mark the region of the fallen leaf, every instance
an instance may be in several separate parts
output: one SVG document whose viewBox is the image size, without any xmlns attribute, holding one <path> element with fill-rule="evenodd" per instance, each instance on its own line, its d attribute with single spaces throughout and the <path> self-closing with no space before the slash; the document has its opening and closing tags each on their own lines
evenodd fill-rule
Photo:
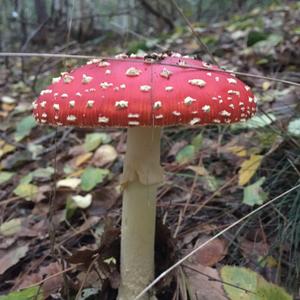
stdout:
<svg viewBox="0 0 300 300">
<path fill-rule="evenodd" d="M 20 183 L 14 190 L 14 194 L 28 201 L 33 201 L 36 197 L 38 193 L 38 188 L 36 185 L 24 183 Z"/>
<path fill-rule="evenodd" d="M 176 155 L 183 147 L 187 145 L 187 142 L 184 140 L 177 142 L 173 144 L 168 154 L 168 156 L 176 156 Z"/>
<path fill-rule="evenodd" d="M 10 236 L 14 235 L 20 231 L 21 229 L 22 218 L 14 218 L 10 220 L 5 222 L 0 225 L 0 234 L 4 236 Z"/>
<path fill-rule="evenodd" d="M 187 169 L 189 169 L 193 171 L 199 176 L 206 176 L 208 175 L 208 171 L 204 168 L 206 167 L 200 166 L 188 166 Z"/>
<path fill-rule="evenodd" d="M 5 144 L 1 146 L 0 151 L 0 158 L 6 154 L 11 152 L 15 150 L 16 147 L 10 144 Z"/>
<path fill-rule="evenodd" d="M 244 146 L 240 146 L 236 145 L 235 146 L 227 147 L 226 151 L 227 150 L 230 154 L 231 153 L 240 157 L 246 157 L 248 153 Z"/>
<path fill-rule="evenodd" d="M 53 175 L 55 170 L 54 169 L 53 167 L 47 167 L 45 168 L 39 168 L 33 171 L 32 174 L 34 178 L 38 178 L 47 179 L 51 178 L 51 175 Z"/>
<path fill-rule="evenodd" d="M 19 260 L 23 258 L 27 253 L 29 249 L 28 245 L 24 245 L 13 249 L 9 251 L 4 255 L 0 258 L 0 275 L 4 274 L 4 272 L 19 262 Z"/>
<path fill-rule="evenodd" d="M 85 300 L 89 298 L 94 295 L 96 295 L 100 292 L 100 288 L 87 288 L 82 290 L 78 299 L 79 300 Z"/>
<path fill-rule="evenodd" d="M 248 183 L 253 176 L 256 172 L 260 165 L 263 158 L 263 156 L 261 155 L 251 155 L 250 158 L 242 163 L 241 168 L 239 171 L 239 185 L 242 186 Z"/>
<path fill-rule="evenodd" d="M 259 300 L 258 299 L 255 293 L 257 288 L 258 274 L 251 270 L 246 268 L 239 267 L 223 266 L 220 271 L 221 278 L 224 282 L 224 288 L 230 300 L 236 300 Z M 260 276 L 260 280 L 265 281 L 265 279 Z"/>
<path fill-rule="evenodd" d="M 19 289 L 35 284 L 39 282 L 48 277 L 52 276 L 54 276 L 45 281 L 42 285 L 42 293 L 43 299 L 47 299 L 50 294 L 54 293 L 62 287 L 64 282 L 63 277 L 61 273 L 62 269 L 61 265 L 57 262 L 53 262 L 45 266 L 40 267 L 38 271 L 38 272 L 28 275 L 21 280 L 19 285 L 16 287 Z"/>
<path fill-rule="evenodd" d="M 92 201 L 92 195 L 90 194 L 86 194 L 85 196 L 77 195 L 72 196 L 73 201 L 75 202 L 76 206 L 80 208 L 85 209 L 91 205 Z"/>
<path fill-rule="evenodd" d="M 262 88 L 265 92 L 266 91 L 271 87 L 272 83 L 269 81 L 264 81 L 262 84 Z"/>
<path fill-rule="evenodd" d="M 227 243 L 222 239 L 215 239 L 202 248 L 197 251 L 198 252 L 194 254 L 191 259 L 194 264 L 199 264 L 203 266 L 213 266 L 220 261 L 226 256 L 228 250 L 227 247 Z M 210 237 L 202 237 L 197 240 L 195 247 L 196 248 L 200 245 L 206 242 Z"/>
<path fill-rule="evenodd" d="M 58 188 L 61 187 L 67 187 L 74 190 L 75 189 L 78 187 L 81 182 L 81 179 L 77 178 L 67 178 L 65 179 L 60 180 L 57 182 L 57 186 Z"/>
<path fill-rule="evenodd" d="M 105 177 L 109 174 L 109 170 L 105 169 L 95 168 L 88 167 L 84 172 L 81 177 L 81 186 L 82 190 L 87 191 L 88 191 L 92 190 L 95 186 L 103 181 Z"/>
<path fill-rule="evenodd" d="M 1 102 L 4 103 L 8 104 L 12 104 L 16 103 L 16 99 L 9 96 L 2 96 L 1 98 Z"/>
<path fill-rule="evenodd" d="M 78 167 L 86 162 L 91 158 L 93 154 L 92 152 L 87 152 L 89 153 L 84 153 L 78 156 L 71 161 L 74 162 L 74 166 L 77 167 Z M 72 163 L 71 164 L 72 166 Z"/>
<path fill-rule="evenodd" d="M 283 288 L 271 283 L 265 284 L 261 284 L 260 280 L 258 283 L 257 294 L 259 298 L 257 299 L 266 300 L 293 300 L 292 296 L 287 293 Z"/>
<path fill-rule="evenodd" d="M 109 145 L 101 145 L 96 151 L 92 160 L 92 162 L 95 166 L 100 167 L 102 167 L 107 164 L 112 162 L 116 159 L 118 155 L 117 152 L 113 146 Z"/>
<path fill-rule="evenodd" d="M 244 239 L 240 242 L 240 246 L 243 256 L 248 259 L 256 259 L 261 256 L 261 257 L 265 257 L 268 254 L 270 246 L 264 241 L 250 241 L 246 239 Z"/>
<path fill-rule="evenodd" d="M 265 180 L 265 177 L 263 177 L 259 179 L 259 180 L 252 184 L 244 188 L 244 190 L 243 203 L 248 205 L 250 206 L 263 204 L 266 201 L 267 197 L 267 193 L 263 191 L 262 186 Z"/>
<path fill-rule="evenodd" d="M 187 285 L 187 289 L 189 292 L 189 296 L 191 300 L 205 299 L 210 300 L 210 299 L 217 300 L 228 300 L 224 292 L 223 287 L 221 282 L 218 282 L 221 280 L 217 270 L 210 267 L 200 265 L 190 264 L 185 263 L 183 267 L 184 272 L 186 276 Z"/>
<path fill-rule="evenodd" d="M 194 158 L 196 151 L 196 147 L 193 145 L 187 145 L 178 152 L 176 156 L 176 162 L 178 162 L 180 164 L 184 164 L 188 162 Z"/>
<path fill-rule="evenodd" d="M 288 133 L 294 136 L 295 136 L 299 137 L 300 135 L 300 118 L 296 119 L 295 119 L 291 121 L 290 122 L 288 126 Z"/>
<path fill-rule="evenodd" d="M 282 288 L 266 281 L 262 276 L 255 272 L 247 268 L 239 267 L 223 266 L 220 271 L 221 277 L 224 282 L 223 286 L 230 300 L 241 300 L 239 299 L 248 300 L 292 300 L 292 297 L 285 292 Z"/>
<path fill-rule="evenodd" d="M 2 171 L 4 172 L 0 172 L 0 184 L 4 183 L 4 182 L 8 181 L 14 176 L 14 172 L 10 172 Z"/>
<path fill-rule="evenodd" d="M 42 300 L 44 299 L 43 294 L 43 292 L 41 288 L 37 286 L 38 287 L 33 287 L 25 289 L 18 291 L 13 291 L 9 293 L 6 295 L 0 296 L 0 300 L 27 300 L 31 299 L 38 300 Z"/>
<path fill-rule="evenodd" d="M 276 116 L 274 114 L 268 113 L 270 114 L 266 115 L 255 116 L 244 123 L 244 127 L 253 129 L 258 128 L 264 127 L 271 124 L 272 123 L 276 120 Z"/>
<path fill-rule="evenodd" d="M 87 152 L 95 150 L 101 143 L 109 143 L 111 139 L 109 135 L 105 133 L 89 133 L 91 134 L 87 134 L 85 138 L 84 147 Z"/>
<path fill-rule="evenodd" d="M 15 135 L 14 137 L 16 141 L 21 141 L 24 137 L 28 136 L 33 128 L 37 126 L 37 124 L 34 117 L 30 115 L 25 117 L 19 122 L 17 123 Z"/>
</svg>

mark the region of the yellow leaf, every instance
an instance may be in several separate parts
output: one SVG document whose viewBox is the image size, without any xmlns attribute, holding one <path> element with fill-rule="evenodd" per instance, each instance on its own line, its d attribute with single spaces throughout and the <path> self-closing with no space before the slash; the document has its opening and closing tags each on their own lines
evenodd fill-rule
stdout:
<svg viewBox="0 0 300 300">
<path fill-rule="evenodd" d="M 255 173 L 259 167 L 263 158 L 263 156 L 261 155 L 251 155 L 250 158 L 242 163 L 241 168 L 239 172 L 239 185 L 242 186 L 248 183 Z"/>
<path fill-rule="evenodd" d="M 264 81 L 262 85 L 262 87 L 264 91 L 268 90 L 271 86 L 271 82 L 269 81 Z"/>
<path fill-rule="evenodd" d="M 5 112 L 9 112 L 13 110 L 14 110 L 15 106 L 14 104 L 9 104 L 3 103 L 2 106 L 2 110 L 7 111 Z"/>
<path fill-rule="evenodd" d="M 91 152 L 87 152 L 89 153 L 84 153 L 76 157 L 75 162 L 75 166 L 78 167 L 89 160 L 92 157 L 93 153 Z"/>
<path fill-rule="evenodd" d="M 232 146 L 227 148 L 228 152 L 229 152 L 236 155 L 240 157 L 244 157 L 247 156 L 247 151 L 243 146 L 239 146 L 235 145 L 237 146 Z"/>
<path fill-rule="evenodd" d="M 2 156 L 15 150 L 16 147 L 10 144 L 4 144 L 0 149 L 0 157 L 2 157 Z"/>
<path fill-rule="evenodd" d="M 187 169 L 189 169 L 193 171 L 199 176 L 207 176 L 208 174 L 207 170 L 202 166 L 188 166 Z"/>
</svg>

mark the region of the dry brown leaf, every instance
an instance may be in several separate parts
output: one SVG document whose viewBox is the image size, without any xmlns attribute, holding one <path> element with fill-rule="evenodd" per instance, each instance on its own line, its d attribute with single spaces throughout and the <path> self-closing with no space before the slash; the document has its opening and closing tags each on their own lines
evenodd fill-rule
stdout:
<svg viewBox="0 0 300 300">
<path fill-rule="evenodd" d="M 214 280 L 221 280 L 219 274 L 217 270 L 210 267 L 206 267 L 199 264 L 198 265 L 192 264 L 187 264 L 187 262 L 183 268 L 187 279 L 188 288 L 190 292 L 190 296 L 191 300 L 228 300 L 223 289 L 222 283 Z"/>
<path fill-rule="evenodd" d="M 13 249 L 9 251 L 4 255 L 0 258 L 0 275 L 1 275 L 7 270 L 19 262 L 27 253 L 29 249 L 28 245 L 24 245 Z"/>
<path fill-rule="evenodd" d="M 37 283 L 53 275 L 57 274 L 58 275 L 51 278 L 50 278 L 43 283 L 42 288 L 45 299 L 52 293 L 56 292 L 57 290 L 63 286 L 63 277 L 61 273 L 62 269 L 61 265 L 57 262 L 53 262 L 46 266 L 41 267 L 38 272 L 29 275 L 23 276 L 23 277 L 20 283 L 17 287 L 19 289 L 25 288 L 32 285 Z"/>
<path fill-rule="evenodd" d="M 269 245 L 264 241 L 250 241 L 245 239 L 240 242 L 240 247 L 244 256 L 244 257 L 249 258 L 256 258 L 261 256 L 262 257 L 266 256 L 268 254 L 269 250 Z"/>
<path fill-rule="evenodd" d="M 92 160 L 92 162 L 95 166 L 100 167 L 112 162 L 116 159 L 118 155 L 117 152 L 113 146 L 106 144 L 108 145 L 103 145 L 99 147 L 96 151 Z"/>
<path fill-rule="evenodd" d="M 227 252 L 227 244 L 225 240 L 221 239 L 215 239 L 202 248 L 194 254 L 191 260 L 196 264 L 199 264 L 205 266 L 212 266 L 219 262 L 220 261 L 226 256 Z M 198 239 L 196 243 L 195 248 L 200 245 L 207 241 L 210 237 L 202 237 Z"/>
<path fill-rule="evenodd" d="M 177 142 L 173 144 L 168 154 L 168 156 L 176 156 L 176 155 L 179 151 L 181 149 L 185 146 L 187 145 L 187 141 L 183 140 L 178 142 Z"/>
<path fill-rule="evenodd" d="M 74 156 L 72 157 L 78 156 L 82 154 L 86 153 L 84 146 L 85 145 L 76 145 L 78 146 L 71 147 L 69 151 L 68 152 L 69 155 Z"/>
</svg>

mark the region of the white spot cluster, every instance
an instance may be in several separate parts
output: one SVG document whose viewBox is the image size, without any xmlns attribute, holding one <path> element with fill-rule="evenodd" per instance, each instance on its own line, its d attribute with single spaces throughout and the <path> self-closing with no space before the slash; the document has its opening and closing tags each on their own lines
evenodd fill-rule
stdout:
<svg viewBox="0 0 300 300">
<path fill-rule="evenodd" d="M 134 77 L 135 76 L 139 76 L 141 72 L 142 71 L 133 67 L 131 67 L 128 69 L 127 70 L 125 74 L 128 76 Z"/>
<path fill-rule="evenodd" d="M 183 102 L 184 104 L 189 106 L 190 105 L 197 100 L 189 96 L 185 98 Z"/>
<path fill-rule="evenodd" d="M 102 60 L 98 63 L 99 68 L 100 67 L 106 67 L 110 66 L 110 63 L 106 61 Z"/>
<path fill-rule="evenodd" d="M 146 92 L 150 91 L 151 90 L 151 86 L 147 85 L 141 85 L 140 88 L 141 91 Z"/>
<path fill-rule="evenodd" d="M 65 84 L 66 82 L 67 84 L 72 82 L 74 79 L 74 77 L 68 74 L 66 74 L 62 77 Z"/>
<path fill-rule="evenodd" d="M 128 101 L 122 100 L 118 101 L 115 102 L 115 107 L 120 108 L 127 108 L 128 106 Z"/>
<path fill-rule="evenodd" d="M 109 118 L 104 116 L 100 116 L 102 117 L 98 117 L 98 123 L 108 123 L 109 122 Z"/>
<path fill-rule="evenodd" d="M 203 87 L 207 84 L 206 83 L 204 80 L 200 79 L 192 79 L 188 80 L 188 82 L 189 84 L 201 87 Z"/>
<path fill-rule="evenodd" d="M 154 110 L 155 109 L 158 109 L 162 107 L 162 102 L 160 101 L 155 101 L 153 105 Z"/>
<path fill-rule="evenodd" d="M 99 84 L 101 85 L 99 86 L 103 89 L 106 89 L 110 87 L 111 86 L 113 86 L 113 83 L 103 82 Z"/>
<path fill-rule="evenodd" d="M 160 72 L 160 76 L 168 79 L 172 74 L 173 73 L 166 68 L 162 68 L 164 69 Z"/>
<path fill-rule="evenodd" d="M 47 94 L 51 94 L 52 92 L 52 90 L 50 89 L 45 89 L 47 90 L 42 90 L 40 93 L 41 96 Z"/>
<path fill-rule="evenodd" d="M 87 102 L 87 106 L 86 104 L 87 108 L 92 108 L 94 106 L 94 102 L 96 101 L 93 100 L 88 100 Z"/>
<path fill-rule="evenodd" d="M 61 80 L 61 77 L 56 77 L 52 78 L 52 84 L 57 83 Z"/>
<path fill-rule="evenodd" d="M 85 74 L 83 74 L 82 77 L 82 83 L 85 84 L 86 84 L 90 83 L 93 79 L 94 78 Z"/>
</svg>

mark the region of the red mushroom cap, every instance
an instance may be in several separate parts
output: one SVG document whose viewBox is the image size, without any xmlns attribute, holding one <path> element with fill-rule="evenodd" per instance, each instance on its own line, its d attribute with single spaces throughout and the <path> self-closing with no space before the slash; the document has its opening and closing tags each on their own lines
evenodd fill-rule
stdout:
<svg viewBox="0 0 300 300">
<path fill-rule="evenodd" d="M 164 54 L 156 59 L 145 57 L 128 57 L 123 55 L 110 59 L 93 59 L 85 65 L 75 69 L 69 73 L 62 73 L 60 77 L 53 79 L 53 84 L 41 92 L 37 100 L 33 102 L 34 109 L 33 113 L 38 122 L 56 125 L 67 125 L 83 127 L 119 127 L 142 126 L 167 126 L 180 124 L 197 125 L 216 123 L 230 123 L 244 121 L 253 116 L 256 111 L 256 100 L 249 87 L 229 73 L 214 66 L 201 61 L 176 54 L 168 55 Z"/>
</svg>

